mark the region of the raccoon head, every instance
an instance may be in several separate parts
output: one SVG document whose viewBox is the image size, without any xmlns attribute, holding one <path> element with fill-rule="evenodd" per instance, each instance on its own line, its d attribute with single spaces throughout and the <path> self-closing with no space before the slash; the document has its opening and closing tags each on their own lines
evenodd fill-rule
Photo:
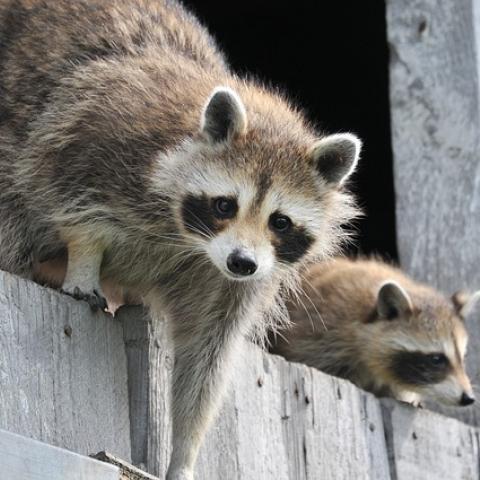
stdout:
<svg viewBox="0 0 480 480">
<path fill-rule="evenodd" d="M 179 201 L 176 218 L 181 231 L 198 249 L 202 250 L 223 275 L 229 279 L 238 281 L 264 278 L 276 271 L 286 270 L 310 258 L 328 254 L 341 236 L 340 226 L 354 216 L 356 211 L 350 198 L 341 187 L 354 169 L 359 157 L 361 142 L 353 134 L 338 134 L 316 139 L 298 114 L 264 93 L 255 101 L 255 94 L 246 92 L 251 97 L 247 107 L 236 92 L 226 87 L 217 87 L 206 101 L 201 117 L 198 136 L 186 143 L 170 163 L 175 169 Z"/>
<path fill-rule="evenodd" d="M 379 328 L 376 340 L 377 346 L 382 352 L 383 362 L 377 361 L 379 374 L 392 389 L 397 391 L 402 390 L 414 392 L 424 398 L 448 405 L 465 406 L 474 402 L 474 393 L 465 369 L 465 357 L 468 339 L 463 319 L 480 295 L 469 297 L 454 297 L 458 301 L 450 303 L 436 295 L 431 297 L 424 293 L 418 297 L 425 298 L 415 304 L 409 294 L 396 282 L 389 281 L 381 286 L 377 296 L 377 304 L 375 320 Z"/>
</svg>

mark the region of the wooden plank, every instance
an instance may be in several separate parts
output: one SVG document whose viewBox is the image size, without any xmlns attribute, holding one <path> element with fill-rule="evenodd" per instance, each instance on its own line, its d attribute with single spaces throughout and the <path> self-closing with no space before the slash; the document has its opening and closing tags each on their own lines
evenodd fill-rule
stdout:
<svg viewBox="0 0 480 480">
<path fill-rule="evenodd" d="M 402 266 L 417 279 L 426 281 L 449 294 L 460 288 L 480 289 L 480 249 L 478 245 L 480 234 L 480 117 L 479 100 L 480 4 L 475 0 L 387 0 L 388 39 L 391 53 L 390 72 L 390 85 L 393 150 L 395 161 L 395 178 L 398 242 Z M 480 424 L 480 401 L 474 408 L 449 410 L 449 414 L 475 425 Z M 471 348 L 466 362 L 474 383 L 478 383 L 480 376 L 480 349 Z M 480 323 L 472 319 L 469 325 L 472 346 L 480 343 Z"/>
<path fill-rule="evenodd" d="M 383 404 L 388 445 L 392 468 L 392 480 L 435 480 L 439 479 L 458 480 L 479 480 L 479 430 L 454 419 L 444 417 L 432 412 L 424 411 L 392 401 L 388 401 Z"/>
<path fill-rule="evenodd" d="M 141 470 L 119 458 L 107 452 L 100 452 L 91 456 L 91 457 L 101 461 L 118 467 L 120 476 L 120 480 L 159 480 L 158 477 L 155 477 Z"/>
<path fill-rule="evenodd" d="M 94 314 L 85 302 L 78 302 L 65 296 L 9 274 L 0 271 L 0 428 L 84 454 L 106 449 L 126 459 L 130 460 L 130 434 L 126 362 L 122 326 L 111 317 L 99 312 Z"/>
<path fill-rule="evenodd" d="M 196 468 L 196 479 L 274 479 L 312 480 L 320 478 L 333 479 L 390 479 L 381 412 L 378 402 L 371 396 L 360 391 L 347 382 L 341 381 L 300 365 L 290 364 L 278 357 L 265 354 L 253 345 L 247 345 L 244 354 L 234 369 L 234 381 L 221 412 L 208 434 L 200 453 Z M 135 398 L 131 412 L 132 424 L 149 425 L 147 437 L 141 430 L 132 429 L 132 449 L 146 452 L 141 458 L 147 471 L 162 478 L 167 466 L 169 454 L 168 409 L 169 378 L 165 373 L 171 370 L 171 359 L 165 327 L 161 319 L 151 323 L 143 317 L 144 323 L 138 321 L 138 310 L 126 308 L 120 314 L 125 326 L 129 362 L 130 392 Z M 146 397 L 139 399 L 139 391 Z M 139 353 L 144 348 L 144 357 Z"/>
<path fill-rule="evenodd" d="M 236 478 L 247 479 L 251 478 L 312 480 L 321 478 L 336 479 L 362 479 L 381 478 L 387 480 L 389 475 L 381 413 L 377 401 L 371 396 L 361 392 L 350 384 L 301 365 L 289 363 L 278 357 L 266 354 L 250 345 L 238 365 L 232 390 L 233 394 L 224 411 L 235 411 L 238 474 Z M 205 451 L 215 442 L 211 438 L 201 455 L 198 468 L 212 456 Z M 208 478 L 215 472 L 205 471 L 203 478 Z"/>
<path fill-rule="evenodd" d="M 220 414 L 209 432 L 201 450 L 196 467 L 196 480 L 249 480 L 253 478 L 263 480 L 348 480 L 354 479 L 409 480 L 436 480 L 440 478 L 471 480 L 479 480 L 479 430 L 457 421 L 424 410 L 411 408 L 394 401 L 383 403 L 346 382 L 301 365 L 289 363 L 278 357 L 266 354 L 253 345 L 248 345 L 234 369 L 232 386 Z M 136 339 L 129 347 L 137 350 L 130 358 L 131 385 L 141 385 L 149 376 L 150 387 L 140 389 L 146 396 L 143 400 L 137 395 L 132 417 L 132 423 L 149 424 L 150 417 L 160 429 L 149 428 L 147 436 L 132 432 L 132 444 L 135 451 L 137 438 L 147 449 L 145 470 L 162 478 L 167 466 L 169 453 L 168 430 L 168 399 L 169 380 L 166 374 L 172 367 L 165 326 L 162 320 L 150 323 L 144 315 L 140 317 L 145 323 L 143 329 L 139 329 L 138 310 L 127 308 L 121 313 L 127 335 Z M 147 348 L 143 362 L 138 360 L 139 350 Z M 144 342 L 137 341 L 142 334 Z"/>
<path fill-rule="evenodd" d="M 120 480 L 120 472 L 118 467 L 111 465 L 55 447 L 8 432 L 0 430 L 0 479 L 5 480 L 66 480 Z"/>
<path fill-rule="evenodd" d="M 377 399 L 359 390 L 349 383 L 265 353 L 253 345 L 247 345 L 233 372 L 233 383 L 221 412 L 202 447 L 196 469 L 196 480 L 251 480 L 316 480 L 320 478 L 331 480 L 369 479 L 396 480 L 435 479 L 439 478 L 479 480 L 479 430 L 429 412 L 410 408 L 391 402 L 381 406 Z M 72 449 L 92 451 L 95 445 L 112 443 L 125 459 L 129 457 L 129 437 L 131 432 L 134 463 L 162 479 L 170 456 L 169 421 L 169 374 L 173 365 L 164 319 L 150 320 L 143 309 L 126 307 L 119 315 L 121 322 L 91 312 L 88 307 L 10 275 L 0 275 L 0 381 L 0 421 L 36 435 L 50 437 Z M 126 379 L 126 358 L 128 358 L 130 412 L 133 428 L 129 431 L 128 418 L 120 423 L 113 417 L 121 415 L 126 404 L 115 398 L 119 392 L 127 396 L 125 381 L 110 382 L 116 376 Z M 122 469 L 124 477 L 137 480 L 151 477 L 131 467 Z M 8 468 L 26 468 L 18 453 L 27 449 L 14 446 L 17 464 L 9 459 Z M 4 468 L 0 473 L 0 479 L 23 478 L 41 480 L 45 478 L 13 475 Z M 127 355 L 114 356 L 116 342 L 122 344 L 122 324 Z M 89 372 L 78 385 L 73 378 L 74 368 Z M 100 362 L 109 375 L 100 378 L 91 361 Z M 61 468 L 64 464 L 48 460 L 48 468 Z M 64 327 L 66 320 L 73 330 L 65 338 Z M 49 479 L 66 478 L 56 477 L 43 467 Z M 101 402 L 96 409 L 97 403 L 90 400 L 94 394 Z M 75 334 L 83 340 L 72 346 Z M 0 441 L 0 466 L 4 460 Z M 33 459 L 29 464 L 38 466 L 40 461 Z M 75 420 L 66 421 L 67 411 Z M 60 377 L 59 369 L 69 374 Z"/>
<path fill-rule="evenodd" d="M 152 320 L 144 309 L 140 307 L 122 307 L 117 314 L 118 321 L 123 324 L 124 338 L 128 363 L 128 379 L 131 426 L 131 439 L 132 463 L 153 474 L 158 475 L 165 472 L 168 464 L 170 453 L 170 430 L 171 426 L 169 412 L 170 374 L 173 367 L 173 355 L 168 343 L 165 319 L 161 318 Z"/>
</svg>

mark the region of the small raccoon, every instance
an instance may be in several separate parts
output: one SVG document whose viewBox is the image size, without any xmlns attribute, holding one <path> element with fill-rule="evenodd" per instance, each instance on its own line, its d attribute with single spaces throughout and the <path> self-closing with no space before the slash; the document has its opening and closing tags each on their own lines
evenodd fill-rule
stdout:
<svg viewBox="0 0 480 480">
<path fill-rule="evenodd" d="M 334 252 L 344 236 L 342 225 L 356 215 L 354 203 L 344 185 L 359 160 L 360 140 L 351 134 L 320 135 L 280 93 L 233 74 L 209 33 L 194 16 L 174 0 L 0 0 L 0 268 L 32 278 L 47 261 L 68 263 L 62 291 L 97 308 L 106 306 L 101 286 L 107 284 L 141 297 L 154 316 L 163 311 L 168 315 L 175 356 L 172 392 L 172 453 L 167 480 L 190 480 L 203 435 L 219 404 L 232 362 L 248 335 L 262 333 L 281 308 L 279 290 L 295 286 L 299 268 Z"/>
<path fill-rule="evenodd" d="M 464 359 L 467 346 L 467 334 L 463 320 L 480 295 L 455 294 L 450 301 L 431 288 L 414 281 L 398 269 L 376 260 L 361 260 L 335 259 L 323 265 L 315 265 L 306 272 L 303 285 L 304 294 L 288 306 L 293 326 L 273 339 L 272 353 L 277 353 L 292 361 L 301 362 L 333 375 L 348 379 L 362 388 L 379 396 L 392 396 L 400 400 L 418 405 L 425 398 L 445 404 L 466 406 L 474 402 L 472 387 L 465 371 Z"/>
</svg>

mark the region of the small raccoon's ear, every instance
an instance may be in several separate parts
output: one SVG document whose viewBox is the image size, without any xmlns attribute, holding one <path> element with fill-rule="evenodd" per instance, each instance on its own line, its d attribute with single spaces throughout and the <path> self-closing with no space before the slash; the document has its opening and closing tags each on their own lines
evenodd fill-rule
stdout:
<svg viewBox="0 0 480 480">
<path fill-rule="evenodd" d="M 459 291 L 452 295 L 451 299 L 455 309 L 459 316 L 464 319 L 472 312 L 480 298 L 480 291 L 476 291 L 475 293 L 471 294 L 467 292 L 463 291 Z"/>
<path fill-rule="evenodd" d="M 359 138 L 352 134 L 346 133 L 336 134 L 327 136 L 317 141 L 313 146 L 311 152 L 315 166 L 319 173 L 329 184 L 340 185 L 353 173 L 358 161 L 362 144 Z"/>
<path fill-rule="evenodd" d="M 405 316 L 411 314 L 413 310 L 413 306 L 409 295 L 399 284 L 393 281 L 386 281 L 380 288 L 377 297 L 377 311 L 380 317 L 385 319 L 392 320 L 402 316 Z"/>
<path fill-rule="evenodd" d="M 219 86 L 214 89 L 205 106 L 202 113 L 200 125 L 201 132 L 206 136 L 208 140 L 214 143 L 225 141 L 235 137 L 244 135 L 247 128 L 247 117 L 244 105 L 237 93 L 228 87 Z"/>
</svg>

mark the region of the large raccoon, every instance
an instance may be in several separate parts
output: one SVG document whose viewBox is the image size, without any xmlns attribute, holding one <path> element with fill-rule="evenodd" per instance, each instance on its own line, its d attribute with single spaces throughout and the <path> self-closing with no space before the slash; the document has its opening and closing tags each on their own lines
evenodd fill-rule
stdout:
<svg viewBox="0 0 480 480">
<path fill-rule="evenodd" d="M 232 73 L 209 34 L 190 13 L 173 0 L 0 0 L 0 63 L 1 67 L 0 144 L 0 268 L 31 278 L 34 265 L 69 257 L 63 292 L 103 308 L 100 277 L 143 297 L 152 311 L 168 312 L 175 351 L 172 397 L 173 452 L 167 476 L 169 480 L 191 479 L 200 442 L 220 400 L 229 366 L 247 335 L 262 331 L 271 318 L 281 316 L 280 290 L 293 285 L 300 266 L 332 253 L 343 237 L 342 226 L 357 212 L 344 184 L 357 163 L 361 142 L 352 134 L 321 135 L 278 93 Z"/>
<path fill-rule="evenodd" d="M 290 360 L 305 363 L 333 375 L 348 379 L 359 386 L 379 396 L 392 396 L 400 400 L 419 405 L 423 399 L 430 399 L 444 404 L 467 406 L 475 401 L 470 381 L 465 371 L 464 359 L 467 346 L 467 334 L 463 320 L 479 297 L 479 293 L 471 295 L 457 293 L 449 300 L 431 288 L 414 281 L 398 269 L 379 261 L 371 259 L 352 260 L 339 258 L 310 268 L 305 274 L 303 286 L 304 294 L 288 305 L 293 326 L 278 336 L 272 350 Z"/>
</svg>

